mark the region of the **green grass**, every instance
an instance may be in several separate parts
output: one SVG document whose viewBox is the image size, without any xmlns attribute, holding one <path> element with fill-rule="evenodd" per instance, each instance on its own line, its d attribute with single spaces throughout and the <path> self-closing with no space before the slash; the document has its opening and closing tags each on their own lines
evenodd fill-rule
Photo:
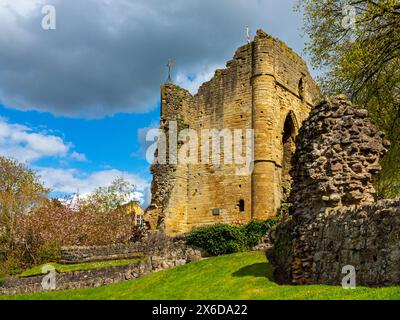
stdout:
<svg viewBox="0 0 400 320">
<path fill-rule="evenodd" d="M 39 275 L 41 275 L 43 266 L 50 265 L 54 267 L 57 271 L 62 273 L 67 272 L 87 270 L 103 268 L 107 267 L 120 266 L 127 265 L 138 261 L 141 259 L 125 259 L 123 260 L 117 260 L 98 262 L 92 262 L 77 264 L 63 265 L 56 263 L 49 263 L 36 266 L 30 269 L 26 270 L 19 275 L 21 277 L 29 277 Z"/>
<path fill-rule="evenodd" d="M 381 288 L 377 289 L 359 287 L 353 290 L 346 290 L 340 287 L 320 285 L 304 286 L 282 286 L 275 283 L 272 279 L 272 268 L 266 261 L 263 253 L 257 252 L 246 252 L 206 259 L 169 270 L 161 271 L 141 278 L 104 287 L 71 291 L 45 293 L 25 295 L 4 296 L 0 299 L 158 299 L 216 299 L 341 299 L 400 299 L 400 287 Z"/>
</svg>

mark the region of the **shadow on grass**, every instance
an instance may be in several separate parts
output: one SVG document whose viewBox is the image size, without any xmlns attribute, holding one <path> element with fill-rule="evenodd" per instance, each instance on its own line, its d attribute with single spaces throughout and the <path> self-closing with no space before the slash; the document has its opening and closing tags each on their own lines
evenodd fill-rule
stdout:
<svg viewBox="0 0 400 320">
<path fill-rule="evenodd" d="M 261 277 L 267 278 L 271 281 L 275 281 L 273 279 L 273 269 L 271 265 L 269 263 L 265 262 L 266 263 L 257 263 L 247 266 L 244 267 L 238 270 L 231 274 L 235 277 L 246 277 L 244 276 Z"/>
</svg>

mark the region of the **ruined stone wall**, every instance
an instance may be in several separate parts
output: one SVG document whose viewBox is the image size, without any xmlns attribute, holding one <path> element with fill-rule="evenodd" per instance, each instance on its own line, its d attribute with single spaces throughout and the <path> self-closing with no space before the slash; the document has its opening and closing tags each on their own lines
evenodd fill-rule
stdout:
<svg viewBox="0 0 400 320">
<path fill-rule="evenodd" d="M 393 201 L 387 200 L 376 203 L 363 205 L 353 209 L 345 208 L 340 209 L 331 214 L 320 215 L 315 222 L 319 227 L 317 244 L 313 259 L 313 270 L 311 274 L 311 282 L 336 285 L 340 285 L 343 278 L 342 267 L 349 265 L 354 266 L 356 273 L 356 285 L 369 286 L 400 286 L 400 201 Z"/>
<path fill-rule="evenodd" d="M 147 259 L 146 261 L 139 261 L 128 265 L 89 270 L 81 271 L 76 271 L 64 273 L 56 273 L 56 286 L 55 290 L 71 290 L 85 288 L 92 288 L 117 283 L 122 281 L 137 278 L 149 274 L 152 270 L 151 260 Z M 7 295 L 43 292 L 47 291 L 42 287 L 42 282 L 45 275 L 21 278 L 16 277 L 7 279 L 0 287 L 0 295 Z"/>
<path fill-rule="evenodd" d="M 308 71 L 305 62 L 282 42 L 269 36 L 262 31 L 258 31 L 254 41 L 238 49 L 233 59 L 227 63 L 226 69 L 216 71 L 214 77 L 200 87 L 197 94 L 192 96 L 185 90 L 171 84 L 165 84 L 162 88 L 162 111 L 160 128 L 164 128 L 168 121 L 178 119 L 179 127 L 194 129 L 201 135 L 203 129 L 232 130 L 239 129 L 243 131 L 245 145 L 246 129 L 254 129 L 254 170 L 248 175 L 237 175 L 237 168 L 245 165 L 227 164 L 216 166 L 210 164 L 166 165 L 153 165 L 152 201 L 147 213 L 147 218 L 153 227 L 163 227 L 169 235 L 184 233 L 199 225 L 218 223 L 245 223 L 252 219 L 263 219 L 276 214 L 282 200 L 283 133 L 285 120 L 289 117 L 292 123 L 293 131 L 291 135 L 295 135 L 303 120 L 308 114 L 318 94 L 318 90 Z M 214 208 L 221 209 L 219 216 L 211 214 Z M 239 201 L 244 202 L 244 211 L 240 210 Z M 205 146 L 199 139 L 200 149 Z"/>
<path fill-rule="evenodd" d="M 182 229 L 186 223 L 187 204 L 188 200 L 187 196 L 188 172 L 188 165 L 177 165 L 176 159 L 170 159 L 170 144 L 174 145 L 177 141 L 169 139 L 169 133 L 174 130 L 179 131 L 189 128 L 193 118 L 193 110 L 190 106 L 192 98 L 191 94 L 187 91 L 172 84 L 166 84 L 162 86 L 161 95 L 161 109 L 160 130 L 165 133 L 166 141 L 165 147 L 160 143 L 155 155 L 157 159 L 164 151 L 166 164 L 155 163 L 151 167 L 151 171 L 153 175 L 153 179 L 151 187 L 152 199 L 151 203 L 146 211 L 146 218 L 152 229 L 160 228 L 165 229 L 167 224 L 169 230 L 171 221 L 174 221 L 177 229 Z M 180 202 L 171 203 L 170 199 L 179 198 Z M 175 122 L 176 122 L 176 128 L 169 127 Z M 165 217 L 169 218 L 165 222 Z"/>
<path fill-rule="evenodd" d="M 142 260 L 122 266 L 107 267 L 103 268 L 80 271 L 76 271 L 56 274 L 56 290 L 67 290 L 83 288 L 92 288 L 111 284 L 144 276 L 150 273 L 178 266 L 201 259 L 206 254 L 201 250 L 187 245 L 184 237 L 168 238 L 164 235 L 160 233 L 151 234 L 139 241 L 129 245 L 123 244 L 108 246 L 80 247 L 65 247 L 63 250 L 63 260 L 72 263 L 94 261 L 115 259 L 132 258 L 136 256 L 131 253 L 139 253 L 143 255 Z M 43 292 L 42 282 L 44 275 L 29 277 L 13 277 L 5 279 L 3 283 L 0 283 L 0 295 L 19 294 L 24 293 Z"/>
<path fill-rule="evenodd" d="M 293 178 L 292 200 L 294 204 L 291 216 L 278 224 L 274 237 L 274 248 L 268 255 L 275 268 L 276 280 L 285 283 L 306 284 L 319 283 L 340 285 L 343 278 L 342 267 L 350 265 L 356 269 L 356 285 L 379 286 L 400 284 L 400 272 L 398 268 L 400 261 L 400 201 L 386 201 L 374 202 L 373 176 L 380 170 L 379 160 L 386 152 L 389 144 L 370 121 L 366 110 L 353 105 L 343 96 L 328 99 L 317 106 L 304 123 L 296 140 L 297 149 L 293 158 L 292 174 Z"/>
<path fill-rule="evenodd" d="M 102 261 L 113 260 L 132 259 L 142 257 L 144 256 L 144 250 L 142 242 L 134 242 L 127 244 L 116 244 L 101 246 L 67 246 L 61 248 L 61 263 L 66 264 L 76 264 L 81 263 Z"/>
</svg>

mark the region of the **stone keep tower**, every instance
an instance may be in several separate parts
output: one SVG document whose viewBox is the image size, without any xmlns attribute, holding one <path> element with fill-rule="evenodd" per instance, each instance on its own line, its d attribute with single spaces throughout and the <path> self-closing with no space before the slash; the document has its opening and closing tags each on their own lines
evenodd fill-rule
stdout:
<svg viewBox="0 0 400 320">
<path fill-rule="evenodd" d="M 153 175 L 151 204 L 146 211 L 146 218 L 152 228 L 163 228 L 168 236 L 187 232 L 196 226 L 218 223 L 245 223 L 253 219 L 262 220 L 276 214 L 288 192 L 290 163 L 291 156 L 294 151 L 294 138 L 302 122 L 306 118 L 319 95 L 318 89 L 310 75 L 304 61 L 282 42 L 259 30 L 253 42 L 239 48 L 225 69 L 216 71 L 214 77 L 200 87 L 197 94 L 193 96 L 187 91 L 169 83 L 163 85 L 161 92 L 161 115 L 160 128 L 167 136 L 167 150 L 158 149 L 157 153 L 167 151 L 167 164 L 153 164 L 151 168 Z M 237 168 L 244 166 L 233 163 L 223 163 L 217 166 L 201 163 L 184 164 L 180 163 L 173 164 L 168 155 L 170 149 L 176 145 L 176 140 L 167 134 L 175 130 L 179 131 L 186 129 L 195 130 L 200 138 L 204 129 L 213 130 L 242 130 L 242 142 L 245 143 L 247 129 L 254 129 L 254 168 L 248 175 L 237 175 Z M 203 159 L 200 154 L 205 142 L 200 140 L 199 160 Z"/>
</svg>

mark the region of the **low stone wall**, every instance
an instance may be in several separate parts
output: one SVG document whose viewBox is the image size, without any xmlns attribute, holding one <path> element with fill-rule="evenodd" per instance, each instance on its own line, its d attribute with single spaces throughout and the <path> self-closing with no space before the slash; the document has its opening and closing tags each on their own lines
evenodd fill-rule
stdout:
<svg viewBox="0 0 400 320">
<path fill-rule="evenodd" d="M 65 264 L 74 264 L 78 263 L 91 262 L 112 260 L 131 259 L 143 256 L 143 245 L 140 241 L 136 243 L 122 244 L 117 244 L 105 246 L 79 246 L 61 247 L 61 262 Z"/>
<path fill-rule="evenodd" d="M 315 236 L 316 247 L 313 259 L 311 278 L 312 283 L 319 283 L 340 285 L 343 278 L 342 270 L 344 266 L 350 265 L 354 267 L 356 272 L 356 284 L 366 286 L 400 286 L 400 201 L 381 201 L 375 204 L 365 205 L 353 209 L 343 208 L 329 214 L 320 214 L 312 225 Z"/>
<path fill-rule="evenodd" d="M 266 254 L 275 267 L 275 278 L 279 283 L 296 284 L 319 284 L 340 285 L 345 274 L 341 273 L 344 266 L 353 266 L 356 273 L 356 285 L 373 287 L 392 286 L 400 286 L 400 201 L 393 201 L 387 200 L 351 208 L 342 208 L 326 213 L 321 213 L 299 233 L 301 229 L 297 228 L 292 218 L 278 225 L 276 232 L 274 249 Z"/>
<path fill-rule="evenodd" d="M 154 272 L 185 264 L 202 258 L 203 252 L 186 244 L 185 238 L 168 238 L 161 234 L 150 235 L 141 241 L 130 246 L 120 245 L 101 247 L 81 247 L 64 248 L 64 253 L 69 252 L 70 258 L 75 257 L 77 262 L 80 262 L 82 258 L 87 259 L 93 259 L 100 256 L 108 257 L 118 255 L 117 249 L 120 248 L 125 255 L 127 249 L 129 254 L 135 253 L 132 249 L 136 247 L 141 248 L 141 253 L 146 256 L 145 260 L 134 263 L 124 266 L 111 267 L 84 271 L 79 271 L 64 273 L 58 273 L 56 276 L 56 290 L 62 290 L 95 287 L 119 282 L 139 277 Z M 0 294 L 13 294 L 39 292 L 45 291 L 41 285 L 44 275 L 26 278 L 21 278 L 17 277 L 6 279 L 0 287 Z M 111 253 L 111 256 L 107 256 L 106 253 Z"/>
<path fill-rule="evenodd" d="M 151 260 L 147 260 L 128 265 L 83 271 L 77 271 L 65 273 L 56 273 L 55 281 L 56 290 L 62 290 L 75 289 L 89 287 L 98 287 L 103 285 L 107 285 L 139 277 L 152 272 Z M 6 280 L 0 288 L 0 294 L 17 294 L 39 292 L 47 291 L 42 286 L 44 275 L 25 278 L 11 278 Z"/>
<path fill-rule="evenodd" d="M 269 250 L 272 246 L 269 234 L 269 231 L 267 234 L 260 239 L 257 245 L 250 249 L 253 251 L 264 251 Z"/>
</svg>

